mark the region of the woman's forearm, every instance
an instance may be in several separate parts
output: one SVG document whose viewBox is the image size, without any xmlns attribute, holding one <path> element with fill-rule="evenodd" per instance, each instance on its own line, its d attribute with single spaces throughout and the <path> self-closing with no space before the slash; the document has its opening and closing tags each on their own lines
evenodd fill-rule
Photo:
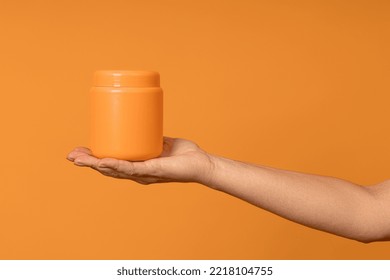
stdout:
<svg viewBox="0 0 390 280">
<path fill-rule="evenodd" d="M 364 242 L 368 242 L 385 238 L 379 224 L 375 220 L 381 215 L 375 193 L 368 187 L 363 187 L 340 179 L 276 169 L 232 160 L 216 156 L 210 155 L 213 163 L 213 170 L 206 182 L 201 182 L 215 189 L 225 192 L 292 221 L 317 229 Z"/>
<path fill-rule="evenodd" d="M 72 161 L 78 166 L 90 167 L 107 176 L 132 180 L 142 184 L 146 184 L 166 182 L 197 182 L 232 195 L 292 221 L 317 229 L 364 242 L 384 240 L 390 240 L 390 179 L 371 187 L 364 187 L 340 179 L 276 169 L 232 160 L 209 154 L 201 149 L 194 142 L 179 138 L 164 137 L 164 150 L 162 156 L 143 162 L 133 162 L 109 158 L 99 159 L 93 156 L 90 150 L 84 147 L 76 148 L 68 155 L 68 159 Z"/>
</svg>

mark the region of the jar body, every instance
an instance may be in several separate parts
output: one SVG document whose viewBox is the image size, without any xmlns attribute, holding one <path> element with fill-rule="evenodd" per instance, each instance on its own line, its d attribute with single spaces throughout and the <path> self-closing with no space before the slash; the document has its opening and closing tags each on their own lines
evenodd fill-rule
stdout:
<svg viewBox="0 0 390 280">
<path fill-rule="evenodd" d="M 90 147 L 93 155 L 99 158 L 105 158 L 107 157 L 135 161 L 141 161 L 157 157 L 161 154 L 163 146 L 163 93 L 161 87 L 125 87 L 95 86 L 90 90 L 91 98 L 91 107 L 90 112 L 91 116 Z"/>
</svg>

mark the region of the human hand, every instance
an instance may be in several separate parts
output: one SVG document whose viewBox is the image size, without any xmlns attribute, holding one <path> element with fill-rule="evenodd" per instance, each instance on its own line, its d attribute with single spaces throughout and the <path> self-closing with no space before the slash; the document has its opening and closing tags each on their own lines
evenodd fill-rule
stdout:
<svg viewBox="0 0 390 280">
<path fill-rule="evenodd" d="M 212 157 L 193 142 L 188 140 L 177 138 L 164 137 L 163 152 L 159 157 L 141 162 L 134 162 L 109 158 L 103 158 L 101 159 L 94 157 L 89 149 L 84 147 L 80 147 L 76 148 L 68 154 L 67 159 L 73 162 L 78 166 L 92 168 L 107 176 L 124 179 L 129 179 L 145 185 L 154 183 L 173 182 L 197 182 L 206 185 L 212 174 L 214 167 Z"/>
</svg>

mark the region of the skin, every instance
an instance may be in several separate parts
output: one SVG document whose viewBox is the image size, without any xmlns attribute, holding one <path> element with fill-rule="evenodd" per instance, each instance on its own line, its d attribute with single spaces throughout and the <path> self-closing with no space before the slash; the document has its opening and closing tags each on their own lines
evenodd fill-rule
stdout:
<svg viewBox="0 0 390 280">
<path fill-rule="evenodd" d="M 92 168 L 106 176 L 123 179 L 129 179 L 144 185 L 168 182 L 195 182 L 234 196 L 282 217 L 309 227 L 366 243 L 377 241 L 390 240 L 390 180 L 371 186 L 362 186 L 337 178 L 302 173 L 272 168 L 233 160 L 210 154 L 206 152 L 193 142 L 185 139 L 164 137 L 164 144 L 163 153 L 157 158 L 141 162 L 133 162 L 109 158 L 99 159 L 93 156 L 88 148 L 82 147 L 76 148 L 70 152 L 67 158 L 78 166 Z"/>
</svg>

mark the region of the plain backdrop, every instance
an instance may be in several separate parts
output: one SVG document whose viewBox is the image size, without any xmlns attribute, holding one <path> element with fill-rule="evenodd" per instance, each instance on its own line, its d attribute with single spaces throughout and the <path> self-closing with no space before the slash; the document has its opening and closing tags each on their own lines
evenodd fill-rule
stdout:
<svg viewBox="0 0 390 280">
<path fill-rule="evenodd" d="M 1 142 L 0 181 L 0 259 L 385 259 L 390 257 L 390 243 L 362 244 L 298 225 L 232 197 L 197 184 L 173 183 L 143 186 L 130 181 L 107 178 L 91 170 L 75 167 L 64 158 L 75 146 L 88 146 L 88 95 L 93 71 L 101 69 L 157 70 L 161 75 L 161 85 L 164 90 L 164 133 L 169 136 L 191 139 L 208 152 L 240 160 L 286 169 L 343 178 L 362 185 L 371 185 L 390 178 L 390 82 L 390 2 L 385 0 L 339 1 L 185 0 L 85 0 L 35 1 L 2 0 L 0 12 L 0 71 L 1 93 L 0 112 Z"/>
</svg>

